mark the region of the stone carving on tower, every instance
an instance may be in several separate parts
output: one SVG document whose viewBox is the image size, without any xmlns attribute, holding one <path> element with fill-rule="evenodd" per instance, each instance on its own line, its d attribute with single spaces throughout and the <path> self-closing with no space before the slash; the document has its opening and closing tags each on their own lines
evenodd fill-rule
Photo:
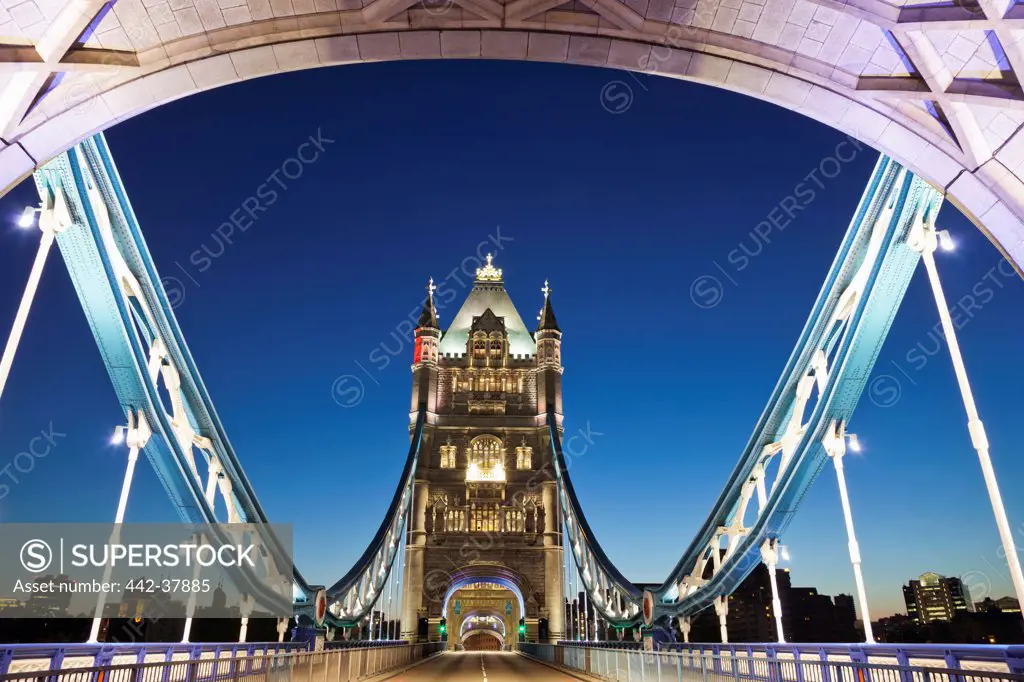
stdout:
<svg viewBox="0 0 1024 682">
<path fill-rule="evenodd" d="M 453 588 L 464 598 L 473 585 L 511 584 L 519 593 L 513 601 L 522 604 L 529 639 L 555 641 L 564 635 L 564 607 L 559 511 L 548 442 L 547 417 L 550 408 L 561 419 L 561 331 L 556 323 L 547 282 L 538 327 L 530 333 L 506 291 L 503 272 L 488 254 L 485 265 L 477 269 L 473 287 L 445 331 L 441 331 L 433 298 L 435 289 L 431 280 L 415 333 L 411 408 L 414 414 L 423 403 L 428 413 L 416 478 L 413 514 L 406 559 L 403 637 L 423 639 L 418 623 L 427 618 L 430 639 L 436 639 L 441 616 L 447 614 L 449 638 L 457 635 L 451 612 L 442 612 Z"/>
</svg>

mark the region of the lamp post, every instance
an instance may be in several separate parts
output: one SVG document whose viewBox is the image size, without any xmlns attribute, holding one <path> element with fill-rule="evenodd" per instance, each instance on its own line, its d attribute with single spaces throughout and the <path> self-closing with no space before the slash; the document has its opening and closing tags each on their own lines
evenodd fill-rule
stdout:
<svg viewBox="0 0 1024 682">
<path fill-rule="evenodd" d="M 127 463 L 109 544 L 113 545 L 118 543 L 120 539 L 121 526 L 123 522 L 136 464 L 140 450 L 145 447 L 152 433 L 145 416 L 141 413 L 128 412 L 128 426 L 120 425 L 115 430 L 110 443 L 117 445 L 127 443 L 129 450 Z M 97 643 L 107 595 L 101 591 L 98 597 L 97 604 L 87 643 Z M 113 565 L 109 563 L 105 566 L 102 582 L 109 583 Z"/>
<path fill-rule="evenodd" d="M 762 561 L 767 565 L 772 593 L 772 608 L 777 630 L 777 640 L 780 644 L 786 642 L 784 635 L 781 599 L 779 593 L 776 572 L 776 567 L 781 554 L 787 560 L 789 555 L 784 552 L 778 538 L 770 538 L 765 540 L 761 547 Z"/>
<path fill-rule="evenodd" d="M 854 434 L 846 435 L 844 422 L 832 423 L 822 443 L 827 455 L 832 459 L 836 473 L 841 502 L 848 539 L 848 546 L 865 634 L 865 643 L 875 643 L 873 635 L 861 565 L 861 556 L 854 526 L 847 488 L 843 463 L 848 441 L 852 451 L 859 452 L 861 448 L 859 441 Z"/>
<path fill-rule="evenodd" d="M 18 226 L 24 229 L 30 229 L 35 221 L 35 214 L 39 213 L 38 226 L 42 234 L 25 289 L 16 314 L 14 322 L 0 361 L 0 398 L 2 396 L 10 371 L 42 274 L 47 256 L 57 234 L 72 223 L 63 194 L 59 192 L 48 203 L 39 207 L 26 207 L 18 221 Z"/>
<path fill-rule="evenodd" d="M 976 405 L 947 303 L 938 274 L 934 254 L 937 247 L 947 251 L 954 251 L 955 245 L 947 230 L 937 231 L 926 219 L 918 220 L 911 232 L 908 244 L 921 254 L 932 290 L 966 413 L 968 429 L 972 444 L 977 453 L 1018 602 L 1024 603 L 1024 576 L 990 456 L 988 439 Z"/>
</svg>

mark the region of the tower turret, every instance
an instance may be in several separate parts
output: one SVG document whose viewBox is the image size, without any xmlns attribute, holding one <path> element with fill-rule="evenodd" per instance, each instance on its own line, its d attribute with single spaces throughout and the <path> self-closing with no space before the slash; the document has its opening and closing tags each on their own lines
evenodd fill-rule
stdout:
<svg viewBox="0 0 1024 682">
<path fill-rule="evenodd" d="M 426 403 L 428 412 L 436 412 L 439 346 L 441 335 L 433 299 L 433 294 L 436 288 L 431 277 L 427 286 L 427 295 L 414 334 L 413 383 L 411 409 L 413 416 L 422 403 Z"/>
<path fill-rule="evenodd" d="M 558 325 L 550 298 L 551 290 L 546 279 L 542 291 L 544 295 L 544 304 L 538 316 L 538 325 L 535 332 L 535 338 L 537 346 L 537 406 L 539 414 L 546 414 L 549 405 L 553 405 L 557 415 L 562 415 L 562 402 L 561 379 L 563 368 L 561 364 L 561 341 L 562 333 Z"/>
</svg>

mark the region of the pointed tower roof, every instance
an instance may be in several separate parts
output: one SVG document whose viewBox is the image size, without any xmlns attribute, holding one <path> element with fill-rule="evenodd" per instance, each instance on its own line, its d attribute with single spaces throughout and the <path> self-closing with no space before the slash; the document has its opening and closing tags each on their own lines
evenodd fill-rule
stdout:
<svg viewBox="0 0 1024 682">
<path fill-rule="evenodd" d="M 437 288 L 433 283 L 432 276 L 426 286 L 428 294 L 424 302 L 421 314 L 417 323 L 417 327 L 425 327 L 439 329 L 439 325 L 433 300 L 433 293 Z"/>
<path fill-rule="evenodd" d="M 466 345 L 475 319 L 482 317 L 488 309 L 495 317 L 502 318 L 508 336 L 509 352 L 515 355 L 536 355 L 536 344 L 504 287 L 502 270 L 493 266 L 493 254 L 487 254 L 485 266 L 477 269 L 473 287 L 466 299 L 441 339 L 439 350 L 441 354 L 461 355 L 466 353 Z"/>
<path fill-rule="evenodd" d="M 551 288 L 550 288 L 547 279 L 542 290 L 545 297 L 544 304 L 538 316 L 538 321 L 537 332 L 549 330 L 550 331 L 561 331 L 556 319 L 550 299 Z"/>
</svg>

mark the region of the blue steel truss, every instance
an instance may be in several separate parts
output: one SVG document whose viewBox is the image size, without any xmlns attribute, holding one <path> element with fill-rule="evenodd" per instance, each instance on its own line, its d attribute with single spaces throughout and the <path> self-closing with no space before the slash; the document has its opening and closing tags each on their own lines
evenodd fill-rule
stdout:
<svg viewBox="0 0 1024 682">
<path fill-rule="evenodd" d="M 242 523 L 261 524 L 260 546 L 281 566 L 289 565 L 286 548 L 272 532 L 267 519 L 231 445 L 176 319 L 102 133 L 86 140 L 52 160 L 33 175 L 45 206 L 60 200 L 67 204 L 73 223 L 59 234 L 58 242 L 82 306 L 121 405 L 130 418 L 141 414 L 153 432 L 143 450 L 184 523 Z M 396 554 L 394 546 L 405 525 L 424 417 L 422 409 L 413 434 L 406 470 L 382 527 L 353 569 L 327 593 L 331 597 L 351 600 L 349 604 L 333 603 L 323 618 L 334 625 L 358 622 L 374 606 L 370 596 L 388 576 Z M 324 588 L 308 584 L 299 571 L 292 566 L 294 612 L 314 618 L 315 601 Z M 280 595 L 261 595 L 260 576 L 240 576 L 257 603 L 279 603 Z"/>
<path fill-rule="evenodd" d="M 918 223 L 933 225 L 942 202 L 941 193 L 884 155 L 878 162 L 795 349 L 739 461 L 707 519 L 666 580 L 653 592 L 653 618 L 692 615 L 731 593 L 761 560 L 761 548 L 766 540 L 780 538 L 794 516 L 802 498 L 828 458 L 822 443 L 844 430 L 861 395 L 920 256 L 906 244 L 911 230 Z M 626 581 L 604 553 L 585 520 L 567 473 L 553 413 L 548 418 L 552 454 L 559 477 L 566 545 L 570 548 L 585 587 L 596 608 L 612 623 L 629 624 L 642 620 L 642 590 Z M 774 467 L 775 478 L 768 490 L 768 477 Z"/>
</svg>

